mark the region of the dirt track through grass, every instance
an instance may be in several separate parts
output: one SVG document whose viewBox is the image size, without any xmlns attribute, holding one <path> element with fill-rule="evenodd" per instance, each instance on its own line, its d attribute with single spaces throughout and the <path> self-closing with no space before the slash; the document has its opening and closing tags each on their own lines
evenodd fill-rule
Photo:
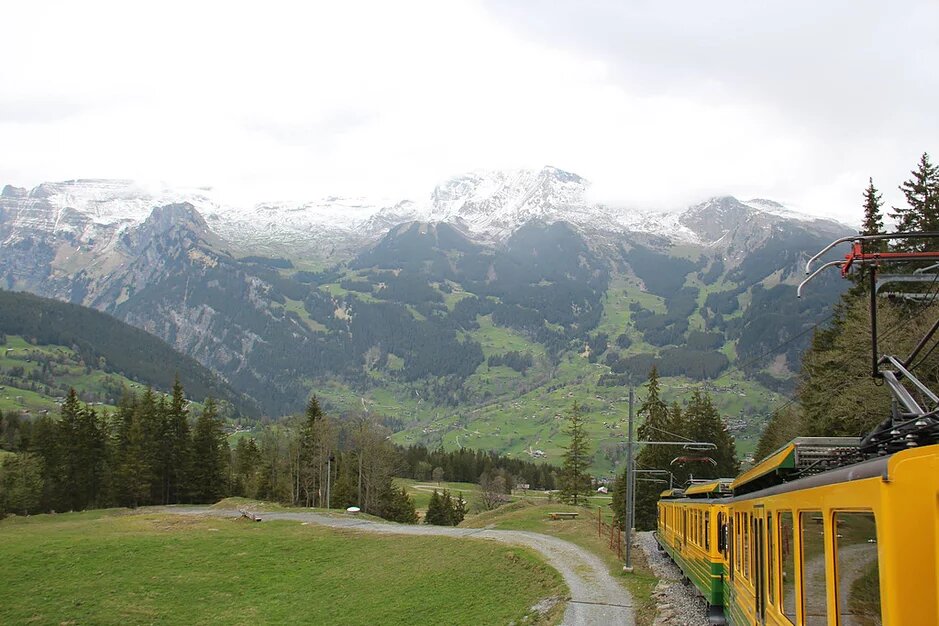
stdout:
<svg viewBox="0 0 939 626">
<path fill-rule="evenodd" d="M 333 516 L 310 512 L 289 511 L 258 513 L 263 520 L 289 520 L 373 533 L 412 535 L 429 535 L 488 539 L 531 548 L 541 554 L 549 564 L 561 573 L 570 590 L 570 596 L 562 624 L 573 626 L 617 625 L 634 626 L 635 620 L 632 599 L 628 591 L 610 574 L 608 565 L 587 550 L 567 541 L 534 532 L 490 529 L 486 528 L 461 528 L 385 523 L 351 517 Z M 212 509 L 206 507 L 174 507 L 161 510 L 182 515 L 237 517 L 241 512 Z"/>
</svg>

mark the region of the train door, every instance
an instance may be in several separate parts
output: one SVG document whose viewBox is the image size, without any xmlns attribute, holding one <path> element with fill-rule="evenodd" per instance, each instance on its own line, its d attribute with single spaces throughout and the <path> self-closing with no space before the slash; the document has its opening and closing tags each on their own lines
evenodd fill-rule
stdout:
<svg viewBox="0 0 939 626">
<path fill-rule="evenodd" d="M 755 606 L 756 623 L 760 625 L 765 624 L 766 599 L 767 595 L 766 584 L 766 556 L 764 535 L 765 531 L 765 512 L 762 506 L 754 509 L 752 520 L 751 536 L 753 543 L 750 550 L 754 560 Z"/>
</svg>

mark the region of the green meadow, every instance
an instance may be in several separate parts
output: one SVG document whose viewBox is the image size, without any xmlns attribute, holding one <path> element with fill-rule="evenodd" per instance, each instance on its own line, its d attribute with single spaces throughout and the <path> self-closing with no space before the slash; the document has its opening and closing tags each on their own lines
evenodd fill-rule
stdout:
<svg viewBox="0 0 939 626">
<path fill-rule="evenodd" d="M 113 510 L 15 518 L 0 522 L 0 562 L 4 562 L 4 600 L 0 605 L 0 623 L 189 624 L 212 623 L 243 624 L 269 623 L 350 624 L 505 624 L 534 618 L 528 610 L 541 599 L 566 593 L 560 575 L 527 550 L 479 540 L 438 537 L 369 535 L 289 522 L 254 523 L 240 520 L 195 518 L 151 512 L 133 513 Z M 547 619 L 558 619 L 558 610 Z"/>
</svg>

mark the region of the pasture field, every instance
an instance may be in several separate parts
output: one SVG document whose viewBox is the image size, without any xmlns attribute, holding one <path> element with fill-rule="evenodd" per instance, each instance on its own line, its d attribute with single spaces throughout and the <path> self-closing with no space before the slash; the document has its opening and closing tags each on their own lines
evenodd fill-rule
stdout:
<svg viewBox="0 0 939 626">
<path fill-rule="evenodd" d="M 0 523 L 0 562 L 4 563 L 4 601 L 0 605 L 0 623 L 160 623 L 175 624 L 228 623 L 395 624 L 438 623 L 476 625 L 518 623 L 541 598 L 566 593 L 560 575 L 527 550 L 490 542 L 442 537 L 365 535 L 284 521 L 257 523 L 237 520 L 185 517 L 150 511 L 112 510 L 6 519 Z"/>
<path fill-rule="evenodd" d="M 472 483 L 452 482 L 442 481 L 438 484 L 433 480 L 421 481 L 403 478 L 394 478 L 395 486 L 406 488 L 414 503 L 416 509 L 422 513 L 426 511 L 431 496 L 434 490 L 441 494 L 445 490 L 449 490 L 453 497 L 461 493 L 471 507 L 476 496 L 479 491 L 479 485 Z"/>
</svg>

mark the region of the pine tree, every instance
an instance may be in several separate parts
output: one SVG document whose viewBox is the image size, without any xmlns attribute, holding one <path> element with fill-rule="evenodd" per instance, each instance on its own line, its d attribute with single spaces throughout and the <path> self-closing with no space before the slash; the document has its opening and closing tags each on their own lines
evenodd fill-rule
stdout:
<svg viewBox="0 0 939 626">
<path fill-rule="evenodd" d="M 257 498 L 258 475 L 261 459 L 261 453 L 254 438 L 242 437 L 236 445 L 234 459 L 235 486 L 233 490 L 234 494 L 251 498 Z"/>
<path fill-rule="evenodd" d="M 166 458 L 168 448 L 164 416 L 165 410 L 165 403 L 159 402 L 152 389 L 148 387 L 143 394 L 135 411 L 140 422 L 143 439 L 145 474 L 150 480 L 150 493 L 147 501 L 152 504 L 166 504 L 165 485 Z"/>
<path fill-rule="evenodd" d="M 907 201 L 907 207 L 899 208 L 895 207 L 891 215 L 897 222 L 897 232 L 939 232 L 939 170 L 935 165 L 931 164 L 927 153 L 923 153 L 917 168 L 911 172 L 912 177 L 899 186 Z M 906 242 L 900 241 L 894 246 L 899 250 L 939 250 L 939 244 L 928 240 L 912 240 Z"/>
<path fill-rule="evenodd" d="M 84 508 L 84 502 L 81 473 L 81 453 L 79 436 L 81 413 L 81 405 L 74 387 L 70 389 L 60 409 L 60 417 L 56 430 L 57 438 L 61 455 L 62 471 L 61 476 L 61 495 L 60 500 L 65 508 L 69 510 L 80 510 Z"/>
<path fill-rule="evenodd" d="M 199 502 L 214 502 L 225 495 L 225 472 L 228 448 L 222 424 L 217 412 L 217 406 L 213 398 L 209 397 L 205 401 L 203 411 L 197 419 L 193 435 L 193 453 L 192 478 L 195 500 Z"/>
<path fill-rule="evenodd" d="M 188 410 L 183 388 L 177 375 L 173 386 L 172 395 L 167 411 L 165 421 L 169 447 L 167 460 L 167 503 L 175 503 L 186 501 L 189 497 L 191 489 L 192 445 L 188 420 Z"/>
<path fill-rule="evenodd" d="M 591 461 L 588 438 L 584 428 L 584 419 L 580 408 L 575 401 L 572 407 L 568 421 L 568 427 L 566 433 L 570 439 L 568 445 L 564 450 L 561 477 L 561 500 L 577 505 L 582 499 L 582 495 L 589 493 L 591 478 L 587 471 Z"/>
<path fill-rule="evenodd" d="M 863 194 L 864 200 L 864 218 L 861 232 L 865 235 L 875 235 L 884 234 L 882 208 L 883 204 L 881 195 L 873 184 L 872 178 L 869 178 L 869 186 L 865 189 Z"/>
<path fill-rule="evenodd" d="M 392 487 L 389 491 L 382 513 L 383 518 L 400 523 L 414 524 L 418 522 L 418 516 L 412 499 L 404 487 L 398 488 Z"/>
<path fill-rule="evenodd" d="M 147 443 L 143 421 L 138 411 L 131 410 L 118 454 L 117 473 L 118 471 L 117 492 L 120 502 L 134 508 L 146 503 L 150 492 L 150 485 L 152 481 L 152 467 L 147 461 Z"/>
<path fill-rule="evenodd" d="M 739 471 L 739 462 L 737 461 L 735 443 L 713 403 L 709 394 L 694 390 L 686 412 L 688 427 L 687 437 L 695 441 L 714 443 L 717 447 L 713 450 L 703 452 L 702 456 L 711 457 L 717 464 L 701 463 L 693 468 L 695 478 L 735 477 Z"/>
<path fill-rule="evenodd" d="M 430 498 L 424 520 L 425 524 L 436 525 L 447 525 L 446 516 L 442 504 L 442 498 L 435 488 Z"/>
<path fill-rule="evenodd" d="M 441 502 L 442 518 L 446 526 L 447 525 L 455 526 L 454 517 L 454 510 L 455 508 L 453 499 L 449 490 L 445 489 L 441 497 Z"/>
<path fill-rule="evenodd" d="M 644 420 L 637 432 L 639 441 L 667 441 L 682 437 L 685 427 L 681 409 L 677 402 L 670 410 L 661 397 L 657 369 L 653 366 L 650 372 L 646 388 L 646 396 L 637 413 Z M 662 491 L 669 486 L 668 474 L 660 473 L 636 475 L 635 516 L 634 524 L 637 529 L 646 530 L 654 528 L 656 516 L 656 504 Z M 639 448 L 636 457 L 637 469 L 675 472 L 676 468 L 671 465 L 675 449 L 669 446 L 645 445 Z M 625 525 L 625 506 L 626 478 L 625 470 L 614 485 L 614 511 L 619 522 Z M 674 486 L 680 487 L 683 483 L 679 480 Z"/>
<path fill-rule="evenodd" d="M 56 511 L 65 509 L 62 496 L 62 485 L 64 478 L 63 452 L 58 433 L 58 423 L 48 415 L 41 415 L 34 423 L 29 451 L 37 454 L 42 460 L 42 471 L 43 491 L 39 507 L 42 511 Z"/>
<path fill-rule="evenodd" d="M 325 418 L 317 398 L 315 394 L 310 397 L 304 415 L 304 421 L 300 431 L 297 454 L 297 468 L 300 487 L 297 492 L 302 492 L 306 506 L 312 506 L 318 486 L 317 439 L 318 424 Z M 299 500 L 300 493 L 296 496 Z"/>
<path fill-rule="evenodd" d="M 657 368 L 654 364 L 650 371 L 646 389 L 647 393 L 646 397 L 638 409 L 638 417 L 644 421 L 639 427 L 637 434 L 639 440 L 648 441 L 661 440 L 664 433 L 660 432 L 666 427 L 669 417 L 666 403 L 661 399 Z"/>
<path fill-rule="evenodd" d="M 466 501 L 463 496 L 463 492 L 459 492 L 454 500 L 454 525 L 457 525 L 463 521 L 467 512 L 466 505 Z"/>
<path fill-rule="evenodd" d="M 43 481 L 42 460 L 38 455 L 30 453 L 21 453 L 5 458 L 0 467 L 0 519 L 6 513 L 14 513 L 28 516 L 32 512 L 36 512 L 41 503 L 43 492 Z"/>
<path fill-rule="evenodd" d="M 863 202 L 864 217 L 860 234 L 865 235 L 871 235 L 884 234 L 882 207 L 882 196 L 874 186 L 871 178 L 869 178 L 869 185 L 863 192 L 864 204 Z M 861 266 L 855 266 L 853 270 L 848 276 L 853 285 L 851 292 L 857 296 L 868 292 L 868 275 L 869 269 Z M 887 250 L 888 245 L 886 240 L 863 243 L 863 250 L 868 253 L 875 252 L 883 252 Z"/>
</svg>

